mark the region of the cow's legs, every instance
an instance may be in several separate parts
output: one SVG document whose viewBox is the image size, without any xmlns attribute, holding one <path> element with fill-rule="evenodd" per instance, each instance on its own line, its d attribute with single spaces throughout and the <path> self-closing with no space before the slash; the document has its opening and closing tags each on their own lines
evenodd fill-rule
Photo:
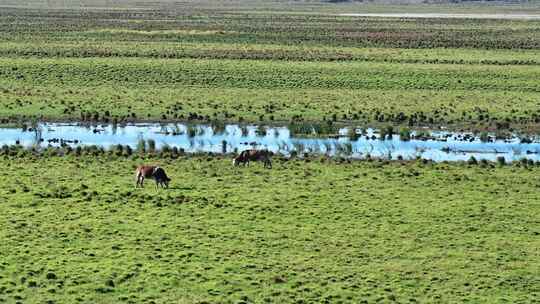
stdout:
<svg viewBox="0 0 540 304">
<path fill-rule="evenodd" d="M 137 189 L 139 185 L 140 173 L 137 169 L 135 176 L 136 182 L 136 187 Z"/>
<path fill-rule="evenodd" d="M 144 176 L 141 175 L 139 179 L 139 183 L 141 188 L 144 188 Z"/>
</svg>

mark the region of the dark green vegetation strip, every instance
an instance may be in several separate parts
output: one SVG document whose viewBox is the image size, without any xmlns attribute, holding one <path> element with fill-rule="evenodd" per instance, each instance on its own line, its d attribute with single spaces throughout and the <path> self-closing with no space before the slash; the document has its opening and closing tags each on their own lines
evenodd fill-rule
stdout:
<svg viewBox="0 0 540 304">
<path fill-rule="evenodd" d="M 60 58 L 115 57 L 161 58 L 178 59 L 184 58 L 203 59 L 242 59 L 265 60 L 320 61 L 360 61 L 404 63 L 461 64 L 523 65 L 540 65 L 540 56 L 536 50 L 503 50 L 453 49 L 440 48 L 430 49 L 367 48 L 344 47 L 309 45 L 285 45 L 265 44 L 184 42 L 120 41 L 111 41 L 105 40 L 98 43 L 91 41 L 79 42 L 59 41 L 44 41 L 38 44 L 34 42 L 5 42 L 0 45 L 0 56 L 9 58 L 48 57 Z M 153 36 L 157 34 L 140 32 L 140 35 L 147 35 Z M 174 33 L 181 36 L 181 31 Z"/>
<path fill-rule="evenodd" d="M 463 165 L 361 162 L 339 164 L 332 162 L 274 161 L 274 170 L 265 170 L 258 164 L 245 168 L 231 170 L 230 159 L 203 158 L 146 160 L 164 165 L 173 180 L 171 189 L 157 192 L 150 181 L 145 189 L 134 189 L 133 170 L 141 161 L 110 157 L 3 158 L 0 163 L 4 169 L 17 174 L 0 178 L 0 256 L 0 300 L 9 302 L 40 303 L 50 300 L 58 303 L 185 302 L 235 303 L 239 302 L 351 302 L 367 301 L 420 302 L 530 302 L 540 297 L 538 292 L 540 197 L 540 169 L 510 166 L 490 168 Z"/>
<path fill-rule="evenodd" d="M 0 77 L 7 82 L 48 85 L 58 85 L 88 87 L 116 84 L 123 87 L 137 87 L 141 85 L 150 85 L 154 87 L 187 86 L 226 88 L 304 89 L 308 88 L 331 89 L 404 89 L 471 90 L 540 92 L 540 67 L 473 65 L 457 65 L 369 63 L 319 63 L 236 60 L 170 60 L 124 59 L 49 59 L 45 60 L 33 59 L 0 59 Z"/>
</svg>

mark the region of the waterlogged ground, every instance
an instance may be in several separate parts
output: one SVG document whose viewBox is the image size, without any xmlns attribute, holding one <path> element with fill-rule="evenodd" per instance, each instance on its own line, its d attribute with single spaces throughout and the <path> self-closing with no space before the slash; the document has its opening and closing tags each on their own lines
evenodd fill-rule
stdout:
<svg viewBox="0 0 540 304">
<path fill-rule="evenodd" d="M 335 15 L 341 13 L 372 13 L 442 14 L 521 15 L 538 15 L 538 4 L 498 6 L 488 5 L 396 6 L 279 1 L 225 1 L 157 1 L 141 3 L 130 1 L 85 1 L 84 11 L 72 1 L 49 1 L 52 10 L 46 10 L 41 0 L 23 4 L 0 0 L 0 29 L 0 122 L 14 122 L 32 117 L 48 120 L 124 121 L 181 120 L 269 123 L 280 121 L 320 121 L 327 120 L 371 124 L 443 125 L 468 129 L 514 129 L 537 133 L 540 128 L 540 87 L 537 80 L 540 76 L 540 20 L 442 18 L 438 15 L 427 15 L 434 18 L 401 18 L 345 16 Z"/>
<path fill-rule="evenodd" d="M 501 158 L 508 162 L 523 160 L 540 161 L 540 137 L 528 135 L 483 133 L 438 131 L 422 129 L 412 131 L 406 127 L 396 130 L 361 128 L 350 126 L 341 128 L 332 124 L 293 124 L 286 126 L 203 124 L 174 124 L 152 123 L 121 125 L 105 124 L 100 125 L 60 123 L 41 123 L 34 127 L 25 125 L 21 128 L 0 128 L 0 146 L 12 146 L 18 144 L 27 148 L 45 148 L 49 146 L 63 147 L 90 146 L 95 145 L 108 150 L 118 150 L 118 145 L 123 149 L 127 146 L 141 151 L 143 145 L 147 145 L 149 150 L 164 150 L 176 148 L 188 153 L 208 152 L 225 154 L 250 149 L 268 150 L 280 155 L 304 154 L 332 156 L 360 159 L 370 158 L 399 159 L 415 159 L 420 158 L 439 162 L 446 161 L 467 161 L 472 157 L 478 160 L 486 160 L 494 162 Z M 151 141 L 154 147 L 150 148 Z"/>
<path fill-rule="evenodd" d="M 1 158 L 0 164 L 7 173 L 0 176 L 0 302 L 43 303 L 299 303 L 423 302 L 531 303 L 539 298 L 540 236 L 540 167 L 446 164 L 360 162 L 342 163 L 326 160 L 274 160 L 274 169 L 265 171 L 259 163 L 247 168 L 232 169 L 228 158 L 151 159 L 143 162 L 161 164 L 173 179 L 171 189 L 157 191 L 150 182 L 145 189 L 134 189 L 133 168 L 144 160 L 99 156 L 25 158 Z"/>
</svg>

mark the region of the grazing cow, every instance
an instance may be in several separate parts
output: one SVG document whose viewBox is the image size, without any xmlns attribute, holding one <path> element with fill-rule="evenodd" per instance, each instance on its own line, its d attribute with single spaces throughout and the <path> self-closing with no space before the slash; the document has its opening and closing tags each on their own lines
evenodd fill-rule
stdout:
<svg viewBox="0 0 540 304">
<path fill-rule="evenodd" d="M 262 161 L 265 168 L 270 168 L 271 170 L 272 166 L 270 158 L 271 152 L 264 150 L 259 150 L 252 149 L 248 150 L 243 150 L 238 156 L 233 159 L 233 166 L 237 166 L 242 163 L 244 166 L 249 165 L 249 161 Z"/>
<path fill-rule="evenodd" d="M 166 174 L 163 168 L 156 166 L 141 165 L 137 167 L 136 172 L 136 187 L 140 186 L 143 187 L 145 177 L 146 178 L 151 178 L 155 180 L 156 184 L 156 188 L 159 186 L 166 188 L 168 188 L 168 185 L 171 180 Z"/>
</svg>

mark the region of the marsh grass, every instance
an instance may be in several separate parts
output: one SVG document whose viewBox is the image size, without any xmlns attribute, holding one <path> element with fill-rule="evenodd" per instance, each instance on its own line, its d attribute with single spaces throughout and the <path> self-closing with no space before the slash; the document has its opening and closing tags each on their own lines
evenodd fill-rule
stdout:
<svg viewBox="0 0 540 304">
<path fill-rule="evenodd" d="M 222 121 L 215 121 L 215 120 L 211 122 L 210 126 L 214 134 L 220 135 L 225 133 L 226 128 L 226 124 Z"/>
<path fill-rule="evenodd" d="M 390 125 L 388 125 L 380 129 L 380 135 L 379 139 L 381 140 L 392 139 L 392 137 L 394 133 L 394 127 Z"/>
<path fill-rule="evenodd" d="M 482 123 L 497 129 L 538 127 L 540 120 L 537 103 L 539 92 L 537 82 L 540 62 L 536 51 L 540 45 L 538 20 L 468 19 L 462 23 L 452 19 L 357 18 L 319 14 L 328 7 L 342 11 L 351 3 L 326 6 L 302 2 L 300 10 L 311 14 L 281 13 L 277 19 L 275 13 L 249 5 L 250 9 L 237 11 L 216 7 L 203 8 L 192 3 L 161 4 L 147 3 L 155 9 L 101 10 L 84 11 L 56 9 L 52 19 L 48 10 L 9 7 L 1 11 L 0 26 L 4 30 L 0 39 L 1 92 L 0 121 L 15 122 L 29 117 L 91 121 L 182 120 L 243 122 L 270 121 L 352 121 L 409 124 L 415 126 L 427 124 L 473 126 Z M 300 1 L 279 9 L 284 13 Z M 256 18 L 243 14 L 255 10 Z"/>
<path fill-rule="evenodd" d="M 307 136 L 324 135 L 335 135 L 339 132 L 339 127 L 334 124 L 330 121 L 324 122 L 294 122 L 287 125 L 288 130 L 289 129 L 291 136 L 296 136 L 303 135 Z"/>
<path fill-rule="evenodd" d="M 399 132 L 399 134 L 400 140 L 405 141 L 409 141 L 411 138 L 411 133 L 410 129 L 406 128 L 401 128 Z"/>
<path fill-rule="evenodd" d="M 259 162 L 247 167 L 232 168 L 230 155 L 220 158 L 207 153 L 187 156 L 181 148 L 164 146 L 157 152 L 154 143 L 140 139 L 135 154 L 129 146 L 116 146 L 110 152 L 96 146 L 25 148 L 19 146 L 0 146 L 0 163 L 9 173 L 0 178 L 0 303 L 410 303 L 532 303 L 538 300 L 539 276 L 539 164 L 526 159 L 499 166 L 474 158 L 462 163 L 436 163 L 423 159 L 395 162 L 372 157 L 373 149 L 364 152 L 366 161 L 351 161 L 343 156 L 353 149 L 350 143 L 325 148 L 340 155 L 315 158 L 299 143 L 289 157 L 273 157 L 273 170 L 263 170 Z M 349 3 L 322 5 L 306 2 L 231 3 L 236 10 L 216 2 L 162 2 L 106 1 L 80 10 L 14 8 L 15 0 L 0 11 L 0 124 L 18 123 L 29 118 L 125 122 L 141 120 L 208 121 L 216 134 L 222 132 L 223 122 L 292 122 L 291 135 L 338 135 L 337 125 L 341 122 L 449 126 L 481 128 L 538 130 L 539 123 L 539 22 L 534 20 L 357 18 L 330 15 L 357 7 Z M 133 169 L 141 163 L 159 163 L 172 179 L 171 188 L 156 190 L 150 182 L 145 189 L 134 188 Z M 199 128 L 189 127 L 186 132 L 192 146 L 198 145 Z M 381 139 L 391 137 L 398 129 L 383 128 Z M 52 5 L 77 5 L 77 1 L 47 1 Z M 468 5 L 451 6 L 445 10 L 468 10 Z M 429 140 L 430 135 L 419 131 L 414 138 Z M 504 6 L 504 10 L 524 9 L 520 6 Z M 402 139 L 409 137 L 403 129 L 398 132 Z M 367 5 L 370 12 L 382 7 Z M 31 0 L 27 6 L 44 4 Z"/>
<path fill-rule="evenodd" d="M 350 127 L 348 128 L 347 129 L 347 138 L 348 136 L 349 140 L 354 141 L 358 140 L 362 135 L 362 133 L 357 131 L 362 131 L 360 130 L 356 130 L 358 129 L 354 127 Z"/>
<path fill-rule="evenodd" d="M 18 173 L 16 184 L 10 179 L 0 179 L 0 219 L 4 224 L 2 231 L 1 300 L 9 302 L 41 303 L 44 298 L 56 302 L 116 302 L 124 297 L 140 303 L 150 298 L 157 303 L 175 302 L 187 294 L 201 302 L 235 302 L 245 298 L 252 302 L 299 300 L 321 302 L 330 297 L 348 302 L 374 301 L 381 296 L 430 302 L 439 295 L 456 302 L 483 301 L 499 298 L 502 292 L 509 302 L 530 302 L 535 299 L 536 271 L 540 262 L 536 257 L 537 239 L 534 229 L 493 229 L 507 225 L 518 228 L 525 222 L 538 222 L 536 179 L 539 167 L 523 166 L 486 167 L 415 162 L 349 162 L 336 158 L 314 161 L 274 158 L 274 169 L 264 170 L 255 164 L 245 168 L 231 169 L 230 158 L 189 157 L 171 158 L 145 158 L 144 162 L 159 163 L 173 180 L 170 189 L 157 191 L 150 182 L 144 189 L 135 189 L 132 177 L 134 167 L 142 162 L 140 158 L 110 158 L 106 153 L 99 156 L 1 156 L 0 164 Z M 502 268 L 491 262 L 493 256 L 527 260 L 521 267 Z M 468 292 L 471 286 L 498 286 L 479 289 L 473 294 Z M 501 281 L 512 280 L 512 286 L 498 285 Z M 414 247 L 403 239 L 414 239 Z M 414 284 L 404 277 L 416 278 Z M 471 253 L 476 262 L 470 263 Z"/>
<path fill-rule="evenodd" d="M 199 127 L 194 125 L 189 125 L 188 124 L 186 133 L 189 138 L 192 138 L 200 134 L 201 131 Z"/>
<path fill-rule="evenodd" d="M 141 139 L 138 140 L 137 145 L 137 152 L 142 153 L 142 154 L 146 153 L 147 149 L 147 144 L 146 140 L 145 140 L 141 138 Z"/>
<path fill-rule="evenodd" d="M 266 136 L 267 132 L 267 130 L 265 126 L 260 125 L 255 129 L 255 133 L 256 135 L 261 137 Z"/>
<path fill-rule="evenodd" d="M 156 143 L 154 139 L 148 139 L 147 141 L 146 139 L 147 148 L 147 152 L 151 153 L 155 153 L 156 151 Z"/>
<path fill-rule="evenodd" d="M 482 142 L 489 142 L 491 139 L 488 133 L 488 132 L 484 132 L 486 131 L 480 133 L 479 138 Z"/>
</svg>

